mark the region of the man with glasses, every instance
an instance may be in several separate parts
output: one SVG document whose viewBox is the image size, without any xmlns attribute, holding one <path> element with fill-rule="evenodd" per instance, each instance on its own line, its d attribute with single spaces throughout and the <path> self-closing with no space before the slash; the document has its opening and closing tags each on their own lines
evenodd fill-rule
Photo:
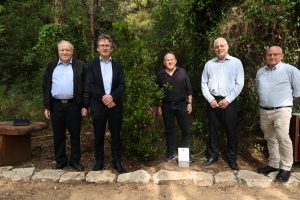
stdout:
<svg viewBox="0 0 300 200">
<path fill-rule="evenodd" d="M 293 97 L 300 97 L 300 72 L 296 67 L 282 62 L 284 55 L 282 49 L 278 46 L 272 46 L 267 50 L 266 57 L 267 66 L 265 66 L 259 69 L 256 76 L 256 85 L 259 98 L 260 112 L 260 125 L 264 135 L 264 137 L 267 141 L 268 153 L 269 151 L 268 165 L 262 168 L 258 168 L 256 172 L 266 174 L 280 170 L 275 179 L 280 182 L 284 182 L 288 181 L 291 173 L 290 171 L 293 163 L 293 151 L 292 142 L 289 136 L 289 127 L 293 102 Z"/>
<path fill-rule="evenodd" d="M 236 98 L 240 93 L 244 85 L 244 72 L 242 63 L 239 59 L 229 55 L 228 52 L 229 47 L 227 41 L 223 38 L 217 38 L 214 42 L 214 49 L 216 57 L 210 60 L 206 63 L 202 74 L 201 85 L 202 92 L 207 102 L 208 123 L 209 129 L 209 157 L 203 166 L 208 166 L 217 161 L 220 153 L 219 142 L 220 125 L 223 125 L 226 133 L 227 143 L 227 149 L 226 154 L 229 167 L 233 170 L 238 170 L 238 166 L 236 161 L 237 157 L 237 137 L 236 133 L 237 111 L 237 103 Z"/>
<path fill-rule="evenodd" d="M 96 162 L 92 169 L 95 171 L 104 170 L 104 137 L 106 129 L 106 124 L 108 123 L 111 135 L 111 147 L 113 168 L 120 173 L 125 173 L 126 171 L 121 164 L 121 141 L 120 136 L 122 116 L 122 103 L 121 98 L 125 89 L 124 73 L 121 64 L 111 58 L 111 54 L 113 50 L 113 45 L 111 37 L 103 34 L 98 37 L 97 44 L 97 50 L 100 56 L 88 64 L 87 81 L 87 85 L 90 96 L 90 111 L 93 121 L 95 140 L 94 146 L 95 152 Z"/>
</svg>

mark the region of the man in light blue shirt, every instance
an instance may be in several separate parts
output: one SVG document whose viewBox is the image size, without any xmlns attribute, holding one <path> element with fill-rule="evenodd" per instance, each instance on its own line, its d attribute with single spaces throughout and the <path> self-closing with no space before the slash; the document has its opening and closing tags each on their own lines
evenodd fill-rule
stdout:
<svg viewBox="0 0 300 200">
<path fill-rule="evenodd" d="M 214 50 L 217 56 L 206 63 L 202 74 L 201 85 L 202 92 L 208 104 L 209 136 L 209 152 L 210 156 L 203 166 L 207 166 L 217 161 L 220 152 L 218 139 L 221 123 L 224 127 L 226 132 L 228 148 L 226 154 L 229 167 L 234 170 L 238 170 L 238 166 L 236 162 L 237 154 L 237 138 L 236 133 L 237 109 L 237 103 L 236 98 L 240 93 L 244 85 L 244 72 L 242 63 L 239 59 L 229 55 L 228 52 L 229 47 L 227 41 L 223 38 L 217 38 L 214 42 Z"/>
<path fill-rule="evenodd" d="M 262 168 L 258 168 L 257 172 L 267 174 L 274 171 L 279 171 L 275 179 L 280 182 L 285 182 L 289 180 L 291 170 L 293 162 L 293 151 L 292 142 L 289 136 L 289 127 L 293 102 L 293 97 L 300 97 L 300 71 L 294 66 L 280 62 L 283 60 L 284 56 L 282 49 L 278 46 L 273 46 L 268 49 L 266 56 L 267 65 L 259 69 L 256 76 L 256 85 L 259 98 L 260 112 L 260 125 L 266 139 L 269 153 L 268 166 Z"/>
</svg>

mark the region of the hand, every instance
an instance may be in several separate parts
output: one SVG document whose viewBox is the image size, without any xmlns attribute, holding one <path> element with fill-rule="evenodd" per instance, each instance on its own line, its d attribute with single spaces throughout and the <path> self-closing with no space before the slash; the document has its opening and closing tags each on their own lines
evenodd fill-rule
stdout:
<svg viewBox="0 0 300 200">
<path fill-rule="evenodd" d="M 50 119 L 50 111 L 47 109 L 45 109 L 44 114 L 47 119 Z"/>
<path fill-rule="evenodd" d="M 188 102 L 187 109 L 188 114 L 190 114 L 192 111 L 192 105 L 193 104 L 189 103 Z"/>
<path fill-rule="evenodd" d="M 218 108 L 219 106 L 219 105 L 215 99 L 211 101 L 210 104 L 212 108 Z"/>
<path fill-rule="evenodd" d="M 162 111 L 161 106 L 158 106 L 156 109 L 156 114 L 158 115 L 162 115 Z"/>
<path fill-rule="evenodd" d="M 112 101 L 113 103 L 113 97 L 109 94 L 107 94 L 102 97 L 102 101 L 106 106 L 110 104 Z"/>
<path fill-rule="evenodd" d="M 107 108 L 112 108 L 116 106 L 116 105 L 113 101 L 111 102 L 105 106 L 109 107 Z"/>
<path fill-rule="evenodd" d="M 229 104 L 229 103 L 226 99 L 222 99 L 218 104 L 220 108 L 225 109 Z"/>
<path fill-rule="evenodd" d="M 81 111 L 81 116 L 85 117 L 86 115 L 87 117 L 88 112 L 89 111 L 85 108 L 82 108 Z"/>
</svg>

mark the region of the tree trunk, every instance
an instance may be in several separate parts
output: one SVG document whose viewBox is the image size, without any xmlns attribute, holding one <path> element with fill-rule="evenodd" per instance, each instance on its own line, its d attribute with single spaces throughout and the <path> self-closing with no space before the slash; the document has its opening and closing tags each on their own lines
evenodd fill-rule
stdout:
<svg viewBox="0 0 300 200">
<path fill-rule="evenodd" d="M 93 54 L 95 50 L 96 39 L 95 26 L 95 21 L 96 15 L 98 8 L 98 0 L 89 0 L 89 12 L 90 24 L 91 40 L 91 53 Z"/>
<path fill-rule="evenodd" d="M 64 13 L 65 7 L 65 1 L 63 0 L 55 0 L 54 5 L 54 22 L 59 24 L 63 24 L 65 19 Z"/>
</svg>

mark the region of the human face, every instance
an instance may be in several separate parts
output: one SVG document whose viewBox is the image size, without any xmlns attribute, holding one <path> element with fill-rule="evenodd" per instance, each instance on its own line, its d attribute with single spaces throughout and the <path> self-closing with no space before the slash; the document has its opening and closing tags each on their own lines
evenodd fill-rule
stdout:
<svg viewBox="0 0 300 200">
<path fill-rule="evenodd" d="M 66 64 L 70 61 L 73 55 L 73 50 L 72 46 L 68 43 L 67 42 L 63 42 L 58 45 L 58 54 L 61 61 Z"/>
<path fill-rule="evenodd" d="M 272 68 L 276 65 L 283 60 L 284 56 L 284 55 L 281 48 L 277 46 L 273 46 L 269 48 L 266 54 L 266 58 L 267 64 L 269 68 Z"/>
<path fill-rule="evenodd" d="M 229 46 L 228 45 L 226 40 L 222 38 L 219 38 L 215 40 L 214 45 L 214 50 L 218 59 L 222 61 L 225 59 L 228 53 Z"/>
<path fill-rule="evenodd" d="M 112 44 L 108 41 L 110 40 L 104 38 L 99 41 L 98 42 L 97 50 L 99 53 L 102 59 L 108 60 L 110 57 L 113 50 L 112 48 Z"/>
<path fill-rule="evenodd" d="M 174 55 L 170 53 L 169 53 L 165 55 L 164 60 L 164 64 L 167 70 L 169 71 L 173 71 L 175 69 L 177 61 Z"/>
</svg>

